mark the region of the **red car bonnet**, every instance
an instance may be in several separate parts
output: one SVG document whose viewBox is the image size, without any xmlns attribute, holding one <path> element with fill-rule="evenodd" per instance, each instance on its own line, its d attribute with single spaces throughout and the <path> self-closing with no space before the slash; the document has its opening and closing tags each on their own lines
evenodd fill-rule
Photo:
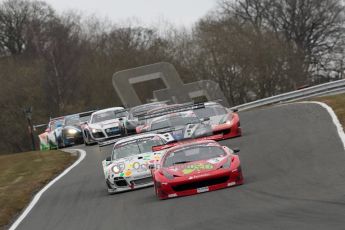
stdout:
<svg viewBox="0 0 345 230">
<path fill-rule="evenodd" d="M 182 177 L 187 177 L 191 176 L 198 175 L 216 170 L 222 166 L 227 160 L 230 157 L 227 155 L 223 156 L 225 157 L 221 157 L 204 160 L 196 161 L 188 163 L 176 165 L 166 168 L 161 169 L 164 170 L 170 174 L 175 176 Z"/>
</svg>

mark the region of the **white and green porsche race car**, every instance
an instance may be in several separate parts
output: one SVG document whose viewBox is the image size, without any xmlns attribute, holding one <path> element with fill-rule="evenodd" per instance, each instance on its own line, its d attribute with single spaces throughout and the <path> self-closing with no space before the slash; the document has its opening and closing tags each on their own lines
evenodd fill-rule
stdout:
<svg viewBox="0 0 345 230">
<path fill-rule="evenodd" d="M 111 156 L 102 162 L 107 187 L 110 194 L 130 190 L 151 186 L 153 185 L 151 172 L 148 166 L 158 164 L 164 151 L 153 151 L 153 146 L 161 146 L 167 144 L 168 139 L 164 136 L 159 134 L 143 134 L 124 138 L 118 141 L 114 144 Z"/>
</svg>

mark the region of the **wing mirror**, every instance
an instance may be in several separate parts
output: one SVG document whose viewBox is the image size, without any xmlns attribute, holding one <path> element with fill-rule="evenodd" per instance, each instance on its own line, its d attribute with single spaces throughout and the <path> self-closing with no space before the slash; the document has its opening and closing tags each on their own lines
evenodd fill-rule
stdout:
<svg viewBox="0 0 345 230">
<path fill-rule="evenodd" d="M 240 151 L 240 149 L 239 148 L 235 148 L 233 149 L 232 149 L 234 153 L 239 153 Z"/>
<path fill-rule="evenodd" d="M 233 112 L 238 112 L 238 109 L 232 109 Z"/>
<path fill-rule="evenodd" d="M 155 168 L 154 164 L 149 164 L 148 167 L 150 170 L 156 169 Z"/>
<path fill-rule="evenodd" d="M 106 159 L 107 162 L 110 162 L 111 161 L 111 157 L 109 155 Z"/>
</svg>

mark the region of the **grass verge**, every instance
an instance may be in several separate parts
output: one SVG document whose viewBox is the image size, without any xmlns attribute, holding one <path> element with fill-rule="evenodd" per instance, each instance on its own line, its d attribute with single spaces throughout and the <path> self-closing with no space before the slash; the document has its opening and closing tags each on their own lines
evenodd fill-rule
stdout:
<svg viewBox="0 0 345 230">
<path fill-rule="evenodd" d="M 0 229 L 4 229 L 19 212 L 29 204 L 35 192 L 39 191 L 40 189 L 57 175 L 74 162 L 78 158 L 75 156 L 71 156 L 71 154 L 59 151 L 46 151 L 42 152 L 36 151 L 38 152 L 29 152 L 4 155 L 0 155 Z"/>
<path fill-rule="evenodd" d="M 316 101 L 319 101 L 325 103 L 331 107 L 333 109 L 337 116 L 344 129 L 345 129 L 345 93 L 340 94 L 331 96 L 327 96 L 323 97 L 315 98 Z"/>
</svg>

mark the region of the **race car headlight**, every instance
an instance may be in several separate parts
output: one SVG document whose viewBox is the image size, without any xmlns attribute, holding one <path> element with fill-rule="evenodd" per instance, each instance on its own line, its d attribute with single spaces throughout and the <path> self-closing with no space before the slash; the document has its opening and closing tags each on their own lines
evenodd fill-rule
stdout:
<svg viewBox="0 0 345 230">
<path fill-rule="evenodd" d="M 233 116 L 231 113 L 231 115 L 223 117 L 223 118 L 220 122 L 220 124 L 226 124 L 231 125 L 232 123 Z"/>
<path fill-rule="evenodd" d="M 228 120 L 224 123 L 230 125 L 233 123 L 229 120 Z"/>
<path fill-rule="evenodd" d="M 116 174 L 120 173 L 121 169 L 120 171 L 120 168 L 116 165 L 112 167 L 112 171 Z"/>
<path fill-rule="evenodd" d="M 72 134 L 73 135 L 77 133 L 77 130 L 73 129 L 68 129 L 67 132 L 68 134 Z"/>
<path fill-rule="evenodd" d="M 232 121 L 228 119 L 223 119 L 222 122 L 221 120 L 219 124 L 226 124 L 231 125 L 232 123 Z"/>
<path fill-rule="evenodd" d="M 94 133 L 102 132 L 102 130 L 98 129 L 93 129 L 91 130 L 93 134 Z"/>
</svg>

